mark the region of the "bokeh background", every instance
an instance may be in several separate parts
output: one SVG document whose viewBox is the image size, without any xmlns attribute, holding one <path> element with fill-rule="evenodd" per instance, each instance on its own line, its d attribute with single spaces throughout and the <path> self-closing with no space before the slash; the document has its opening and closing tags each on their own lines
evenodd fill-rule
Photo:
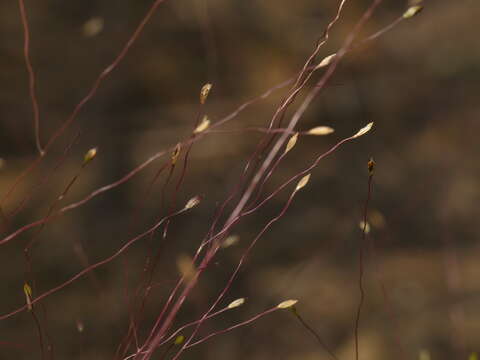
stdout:
<svg viewBox="0 0 480 360">
<path fill-rule="evenodd" d="M 298 312 L 342 360 L 354 358 L 354 322 L 359 300 L 358 253 L 361 245 L 365 251 L 365 301 L 359 329 L 360 359 L 465 359 L 480 346 L 479 183 L 480 167 L 478 159 L 480 54 L 477 31 L 480 7 L 476 1 L 429 1 L 420 15 L 399 25 L 376 41 L 347 56 L 332 79 L 301 120 L 299 131 L 324 124 L 337 130 L 327 137 L 302 137 L 266 185 L 265 195 L 306 166 L 314 157 L 373 120 L 375 131 L 339 149 L 315 170 L 308 186 L 298 194 L 288 213 L 265 234 L 252 253 L 223 304 L 240 297 L 249 299 L 244 306 L 204 325 L 201 335 L 235 324 L 288 298 L 299 299 Z M 189 137 L 198 111 L 198 91 L 207 81 L 214 84 L 205 109 L 213 122 L 234 111 L 241 104 L 298 73 L 338 5 L 338 1 L 268 1 L 170 0 L 161 5 L 134 46 L 37 169 L 29 174 L 2 205 L 10 223 L 2 228 L 2 238 L 25 224 L 44 217 L 80 167 L 86 150 L 98 146 L 98 157 L 83 170 L 66 197 L 55 208 L 80 200 L 92 191 L 117 180 L 152 155 Z M 0 248 L 0 308 L 3 315 L 25 304 L 26 265 L 22 249 L 35 238 L 32 254 L 36 296 L 63 282 L 89 264 L 106 258 L 134 235 L 147 228 L 161 213 L 163 174 L 144 201 L 145 190 L 164 160 L 158 160 L 120 187 L 103 194 L 45 226 L 41 231 L 28 231 Z M 118 53 L 153 1 L 27 1 L 26 5 L 31 31 L 31 55 L 36 74 L 41 116 L 41 138 L 44 143 L 65 120 L 99 74 Z M 196 194 L 205 196 L 200 206 L 171 222 L 166 240 L 157 232 L 153 239 L 154 248 L 161 251 L 140 334 L 149 327 L 179 275 L 178 262 L 194 252 L 211 224 L 216 205 L 229 195 L 262 134 L 236 130 L 267 125 L 285 92 L 284 88 L 245 110 L 221 129 L 236 131 L 210 134 L 193 147 L 185 181 L 177 197 L 180 205 Z M 45 311 L 37 310 L 44 336 L 50 337 L 56 359 L 111 359 L 128 325 L 128 308 L 124 298 L 125 268 L 129 272 L 128 287 L 133 292 L 150 246 L 146 240 L 129 249 L 125 256 L 99 269 L 43 301 Z M 0 10 L 0 190 L 4 196 L 16 178 L 36 157 L 28 81 L 22 50 L 23 37 L 17 1 L 1 1 Z M 328 359 L 328 355 L 288 311 L 274 313 L 249 326 L 225 334 L 185 352 L 185 359 Z M 278 213 L 290 192 L 284 192 L 233 229 L 240 242 L 220 252 L 177 318 L 176 326 L 200 317 L 219 292 L 249 243 L 266 222 Z M 41 355 L 35 321 L 25 312 L 0 322 L 0 359 L 40 359 Z M 319 59 L 336 51 L 370 2 L 349 0 Z M 385 1 L 358 37 L 363 38 L 393 22 L 408 6 L 402 1 Z M 372 156 L 376 162 L 369 221 L 372 229 L 365 244 L 359 224 L 367 195 L 367 161 Z M 133 226 L 131 219 L 139 203 L 143 207 Z M 170 185 L 165 191 L 168 202 L 174 187 Z M 24 206 L 13 216 L 9 215 L 26 199 Z"/>
</svg>

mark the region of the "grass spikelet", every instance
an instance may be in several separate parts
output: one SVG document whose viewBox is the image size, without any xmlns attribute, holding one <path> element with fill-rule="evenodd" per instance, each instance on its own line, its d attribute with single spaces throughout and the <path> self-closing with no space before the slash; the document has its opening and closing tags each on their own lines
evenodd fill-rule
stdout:
<svg viewBox="0 0 480 360">
<path fill-rule="evenodd" d="M 201 201 L 201 197 L 197 195 L 189 200 L 186 204 L 184 208 L 186 210 L 190 209 L 198 205 Z"/>
<path fill-rule="evenodd" d="M 291 299 L 289 300 L 284 301 L 277 305 L 277 308 L 282 309 L 287 309 L 292 307 L 299 301 L 295 299 Z"/>
<path fill-rule="evenodd" d="M 193 261 L 191 257 L 185 254 L 180 254 L 177 259 L 177 267 L 179 271 L 179 272 L 185 279 L 189 280 L 193 278 L 195 271 L 195 267 Z"/>
<path fill-rule="evenodd" d="M 184 335 L 180 335 L 176 337 L 174 341 L 174 345 L 178 345 L 176 346 L 183 344 L 185 340 L 185 336 Z"/>
<path fill-rule="evenodd" d="M 25 283 L 23 287 L 23 289 L 26 299 L 27 307 L 30 312 L 32 309 L 32 304 L 31 300 L 32 294 L 32 290 L 29 284 Z"/>
<path fill-rule="evenodd" d="M 178 159 L 181 149 L 181 145 L 182 144 L 178 143 L 175 148 L 171 155 L 171 164 L 174 165 L 175 165 Z"/>
<path fill-rule="evenodd" d="M 237 235 L 230 235 L 221 243 L 222 248 L 226 248 L 235 245 L 240 239 L 241 238 Z"/>
<path fill-rule="evenodd" d="M 202 87 L 202 88 L 200 92 L 200 104 L 204 105 L 208 97 L 210 91 L 212 87 L 212 84 L 208 83 Z"/>
<path fill-rule="evenodd" d="M 319 69 L 323 67 L 325 67 L 332 63 L 332 62 L 335 58 L 336 57 L 336 53 L 334 53 L 324 58 L 315 68 L 315 70 Z"/>
<path fill-rule="evenodd" d="M 99 17 L 94 17 L 85 22 L 82 28 L 83 34 L 86 37 L 92 37 L 96 36 L 102 32 L 104 26 L 104 22 L 103 18 Z"/>
<path fill-rule="evenodd" d="M 375 123 L 371 122 L 364 127 L 359 130 L 353 137 L 353 138 L 357 138 L 364 135 L 371 130 L 374 124 Z"/>
<path fill-rule="evenodd" d="M 299 181 L 295 189 L 295 192 L 299 191 L 301 189 L 306 186 L 309 181 L 311 174 L 307 174 Z"/>
<path fill-rule="evenodd" d="M 209 118 L 205 115 L 202 119 L 199 125 L 195 128 L 194 133 L 194 134 L 198 134 L 204 131 L 210 126 L 210 122 Z"/>
<path fill-rule="evenodd" d="M 288 153 L 291 149 L 295 146 L 298 139 L 298 132 L 293 135 L 292 135 L 287 144 L 285 150 L 284 154 Z"/>
<path fill-rule="evenodd" d="M 232 309 L 240 306 L 244 304 L 245 302 L 245 298 L 240 298 L 231 302 L 227 307 L 228 309 Z"/>
<path fill-rule="evenodd" d="M 368 222 L 364 222 L 363 220 L 359 223 L 359 227 L 363 232 L 364 230 L 365 234 L 369 234 L 371 229 L 370 224 Z"/>
<path fill-rule="evenodd" d="M 375 168 L 376 163 L 375 162 L 372 157 L 371 159 L 370 157 L 370 159 L 367 164 L 369 175 L 373 175 Z"/>
<path fill-rule="evenodd" d="M 83 164 L 84 165 L 88 164 L 91 161 L 96 157 L 98 149 L 97 147 L 96 147 L 89 150 L 88 151 L 85 155 L 84 157 Z"/>
<path fill-rule="evenodd" d="M 404 12 L 403 17 L 405 19 L 411 18 L 415 16 L 423 10 L 423 6 L 417 5 L 416 6 L 412 6 L 410 7 Z"/>
<path fill-rule="evenodd" d="M 326 126 L 317 126 L 319 127 L 315 127 L 307 131 L 307 135 L 312 135 L 319 136 L 326 135 L 330 134 L 334 132 L 334 129 L 330 127 Z"/>
</svg>

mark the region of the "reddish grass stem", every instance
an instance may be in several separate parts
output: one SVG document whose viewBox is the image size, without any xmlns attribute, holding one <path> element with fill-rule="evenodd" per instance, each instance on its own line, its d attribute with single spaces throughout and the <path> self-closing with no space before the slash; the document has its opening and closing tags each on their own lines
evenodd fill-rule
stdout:
<svg viewBox="0 0 480 360">
<path fill-rule="evenodd" d="M 102 83 L 119 64 L 125 57 L 142 32 L 145 27 L 158 8 L 165 0 L 155 0 L 146 13 L 135 30 L 119 53 L 109 65 L 98 75 L 90 89 L 87 93 L 75 107 L 69 116 L 57 130 L 53 134 L 49 139 L 43 149 L 43 153 L 26 168 L 14 181 L 12 185 L 2 198 L 0 202 L 2 206 L 5 202 L 13 193 L 22 180 L 32 171 L 36 168 L 51 147 L 56 141 L 75 120 L 82 109 L 94 96 Z M 24 0 L 19 0 L 22 5 Z"/>
<path fill-rule="evenodd" d="M 250 244 L 243 254 L 238 264 L 233 273 L 229 279 L 226 285 L 216 299 L 207 312 L 203 315 L 202 319 L 198 322 L 197 326 L 183 346 L 173 359 L 174 360 L 178 359 L 183 350 L 185 350 L 189 345 L 198 331 L 203 321 L 208 318 L 209 315 L 225 295 L 232 285 L 241 267 L 250 253 L 253 248 L 258 241 L 268 229 L 284 215 L 289 207 L 297 191 L 295 189 L 290 196 L 288 200 L 279 214 L 268 222 L 258 234 Z"/>
<path fill-rule="evenodd" d="M 308 324 L 298 312 L 297 308 L 294 305 L 291 309 L 291 310 L 293 314 L 299 321 L 302 325 L 305 328 L 312 334 L 323 349 L 325 351 L 335 360 L 339 360 L 335 354 L 326 344 L 322 339 L 318 333 Z"/>
<path fill-rule="evenodd" d="M 29 25 L 25 7 L 24 0 L 18 0 L 20 10 L 21 20 L 23 28 L 24 36 L 24 44 L 23 49 L 25 62 L 29 78 L 29 89 L 31 102 L 34 115 L 34 129 L 36 146 L 40 156 L 42 157 L 46 152 L 42 149 L 40 138 L 40 118 L 38 102 L 36 92 L 36 86 L 35 73 L 31 62 L 30 53 L 30 36 Z"/>
<path fill-rule="evenodd" d="M 368 184 L 368 189 L 367 198 L 365 202 L 364 210 L 363 215 L 362 238 L 359 247 L 359 260 L 358 267 L 359 265 L 358 282 L 359 290 L 360 294 L 360 298 L 357 310 L 355 321 L 354 331 L 355 343 L 355 359 L 358 360 L 359 358 L 359 327 L 361 312 L 363 305 L 365 296 L 365 292 L 363 283 L 364 271 L 364 248 L 367 236 L 367 230 L 368 208 L 371 197 L 372 189 L 373 169 L 374 165 L 373 160 L 370 160 L 368 164 L 369 171 Z"/>
<path fill-rule="evenodd" d="M 191 348 L 192 347 L 200 344 L 215 336 L 217 336 L 226 333 L 235 329 L 243 326 L 248 325 L 269 314 L 274 312 L 280 310 L 276 305 L 275 307 L 271 308 L 260 313 L 247 320 L 234 325 L 222 330 L 214 332 L 189 345 L 187 348 Z M 177 357 L 173 358 L 176 359 Z"/>
<path fill-rule="evenodd" d="M 159 228 L 169 217 L 165 217 L 160 220 L 153 226 L 149 229 L 126 242 L 123 246 L 112 255 L 105 259 L 96 263 L 85 269 L 84 269 L 72 277 L 68 280 L 57 286 L 45 292 L 34 299 L 30 300 L 32 305 L 53 294 L 59 291 L 90 272 L 97 268 L 109 263 L 115 259 L 131 246 L 146 236 L 150 234 Z M 0 316 L 0 321 L 5 319 L 13 316 L 27 309 L 27 305 L 25 305 L 9 313 Z M 170 216 L 176 216 L 187 211 L 188 210 L 184 208 L 179 210 Z"/>
<path fill-rule="evenodd" d="M 70 204 L 60 209 L 57 213 L 52 215 L 48 220 L 44 218 L 25 225 L 21 227 L 9 235 L 0 240 L 0 246 L 10 241 L 22 233 L 30 229 L 41 225 L 45 222 L 51 221 L 55 219 L 60 215 L 64 213 L 77 208 L 85 204 L 94 198 L 104 193 L 124 184 L 147 167 L 156 160 L 168 153 L 170 153 L 175 149 L 175 145 L 165 150 L 160 151 L 151 156 L 146 160 L 119 179 L 109 184 L 95 190 L 81 200 Z M 250 106 L 266 98 L 276 91 L 286 86 L 294 80 L 290 79 L 269 89 L 262 94 L 244 103 L 231 113 L 209 127 L 213 129 L 222 125 L 230 121 L 239 115 L 244 110 Z M 207 131 L 198 134 L 194 138 L 190 137 L 179 143 L 183 147 L 200 140 L 207 135 Z M 4 224 L 8 220 L 5 218 Z"/>
<path fill-rule="evenodd" d="M 232 113 L 211 127 L 218 126 L 231 119 L 246 107 L 267 96 L 275 89 L 296 82 L 275 111 L 268 128 L 260 130 L 266 133 L 248 163 L 237 186 L 216 213 L 212 227 L 196 254 L 194 260 L 200 259 L 194 277 L 190 278 L 180 295 L 174 302 L 177 292 L 185 279 L 181 278 L 171 293 L 143 346 L 133 356 L 141 355 L 144 360 L 150 359 L 156 349 L 172 338 L 165 338 L 183 304 L 200 277 L 215 256 L 224 238 L 239 221 L 243 217 L 256 211 L 293 181 L 304 175 L 317 166 L 320 160 L 333 152 L 341 145 L 355 138 L 355 135 L 342 140 L 326 152 L 322 154 L 307 168 L 291 178 L 258 203 L 263 187 L 283 159 L 285 153 L 278 155 L 288 136 L 293 133 L 296 126 L 313 101 L 324 88 L 334 73 L 339 63 L 346 53 L 364 43 L 374 39 L 398 24 L 403 18 L 398 19 L 388 26 L 360 42 L 354 42 L 360 30 L 373 13 L 382 0 L 374 0 L 350 33 L 324 74 L 306 96 L 284 129 L 280 127 L 287 111 L 307 84 L 316 69 L 313 65 L 320 49 L 328 39 L 329 31 L 339 18 L 346 0 L 341 0 L 335 17 L 328 25 L 323 36 L 318 42 L 297 77 L 269 90 L 258 98 L 245 103 Z M 24 52 L 30 84 L 30 95 L 34 113 L 35 135 L 37 147 L 40 155 L 14 182 L 2 199 L 2 203 L 7 200 L 24 177 L 38 165 L 47 151 L 75 120 L 81 110 L 93 97 L 102 83 L 124 58 L 154 13 L 157 7 L 167 0 L 155 0 L 140 23 L 114 61 L 100 73 L 87 94 L 74 108 L 70 115 L 50 138 L 42 150 L 40 140 L 40 132 L 38 103 L 35 91 L 35 74 L 31 65 L 29 50 L 29 29 L 23 0 L 18 0 L 24 29 Z M 133 244 L 147 235 L 151 236 L 161 226 L 165 226 L 164 237 L 166 237 L 167 227 L 171 218 L 184 212 L 186 208 L 174 212 L 178 192 L 185 178 L 190 150 L 194 143 L 213 130 L 194 135 L 180 143 L 187 147 L 182 170 L 171 199 L 169 212 L 151 228 L 139 235 L 132 238 L 111 256 L 86 268 L 62 284 L 47 291 L 31 301 L 33 304 L 60 290 L 96 268 L 112 261 Z M 188 340 L 174 357 L 174 360 L 186 349 L 199 344 L 212 337 L 250 323 L 263 316 L 278 309 L 277 307 L 267 310 L 248 320 L 223 330 L 212 333 L 197 341 L 191 342 L 204 321 L 223 311 L 212 312 L 230 288 L 244 261 L 255 244 L 272 224 L 282 217 L 290 205 L 296 193 L 296 189 L 291 195 L 279 215 L 270 220 L 249 245 L 232 275 L 211 307 L 199 320 L 187 325 L 196 325 L 195 329 Z M 39 226 L 38 234 L 46 223 L 55 219 L 65 212 L 81 206 L 97 195 L 110 190 L 126 182 L 156 159 L 164 155 L 168 150 L 156 154 L 117 181 L 96 190 L 82 200 L 64 207 L 53 213 L 57 200 L 50 208 L 46 217 L 22 227 L 0 241 L 0 245 L 6 243 L 28 229 Z M 357 360 L 359 356 L 358 335 L 360 315 L 364 300 L 363 277 L 364 270 L 363 249 L 366 237 L 367 214 L 372 188 L 373 171 L 369 176 L 367 198 L 364 211 L 363 236 L 359 251 L 359 277 L 360 299 L 355 324 L 355 352 Z M 138 347 L 135 318 L 132 305 L 132 313 L 123 351 L 128 351 L 131 342 L 130 333 L 134 337 Z M 220 230 L 216 231 L 215 226 L 223 214 L 225 207 L 239 195 L 239 200 Z M 155 262 L 149 275 L 141 309 L 142 311 L 152 277 Z M 0 320 L 13 316 L 27 307 L 23 307 L 0 317 Z M 317 340 L 323 345 L 317 334 L 296 314 L 303 325 L 316 336 Z M 75 181 L 75 176 L 58 201 L 66 194 Z M 206 243 L 211 246 L 200 258 L 201 251 Z M 4 215 L 0 205 L 0 211 L 6 225 L 8 220 Z M 174 171 L 172 166 L 166 185 Z M 29 249 L 34 242 L 35 236 L 26 248 Z M 260 155 L 267 155 L 262 161 Z M 200 111 L 197 118 L 197 124 L 200 117 Z M 164 354 L 170 351 L 170 346 Z M 334 354 L 326 349 L 336 359 Z"/>
</svg>

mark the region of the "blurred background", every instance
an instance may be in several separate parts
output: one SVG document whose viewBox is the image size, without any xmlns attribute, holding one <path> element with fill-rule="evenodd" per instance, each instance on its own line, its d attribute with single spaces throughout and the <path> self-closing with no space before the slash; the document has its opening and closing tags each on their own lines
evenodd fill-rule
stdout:
<svg viewBox="0 0 480 360">
<path fill-rule="evenodd" d="M 309 185 L 298 194 L 286 215 L 259 240 L 222 305 L 240 297 L 248 298 L 246 304 L 204 324 L 199 337 L 238 323 L 288 298 L 298 299 L 297 311 L 340 359 L 354 359 L 354 322 L 360 298 L 358 253 L 361 246 L 365 250 L 364 301 L 359 330 L 360 359 L 465 359 L 480 347 L 480 293 L 479 236 L 480 164 L 478 160 L 480 53 L 477 32 L 480 7 L 476 1 L 428 1 L 422 14 L 403 22 L 374 42 L 346 56 L 326 88 L 311 105 L 297 128 L 303 130 L 322 125 L 334 127 L 335 133 L 324 137 L 301 137 L 264 188 L 264 196 L 311 163 L 312 159 L 374 120 L 374 131 L 338 149 L 314 170 Z M 199 89 L 207 82 L 214 84 L 204 110 L 214 122 L 233 112 L 240 105 L 298 73 L 338 7 L 338 1 L 270 1 L 170 0 L 161 5 L 121 64 L 113 72 L 36 169 L 27 175 L 9 196 L 5 197 L 17 177 L 37 158 L 19 8 L 16 1 L 0 1 L 0 186 L 6 220 L 2 222 L 2 239 L 22 227 L 117 180 L 157 152 L 164 150 L 189 137 L 197 118 Z M 184 181 L 177 195 L 173 192 L 181 170 L 176 169 L 168 186 L 166 169 L 149 192 L 145 192 L 167 157 L 158 159 L 122 185 L 55 219 L 46 226 L 31 230 L 0 246 L 0 307 L 2 316 L 25 304 L 24 283 L 31 280 L 23 249 L 34 240 L 30 251 L 35 297 L 67 280 L 87 266 L 110 256 L 132 237 L 146 230 L 163 214 L 176 195 L 178 209 L 195 195 L 205 196 L 200 206 L 172 220 L 165 240 L 161 231 L 131 247 L 125 254 L 42 301 L 43 306 L 35 306 L 45 344 L 52 343 L 55 359 L 111 359 L 128 328 L 128 304 L 125 299 L 125 285 L 133 293 L 142 275 L 146 254 L 158 252 L 159 258 L 138 336 L 144 337 L 179 276 L 185 258 L 192 256 L 210 227 L 217 206 L 231 193 L 262 134 L 241 129 L 267 126 L 288 87 L 251 106 L 220 129 L 233 131 L 210 133 L 193 146 Z M 44 145 L 86 94 L 101 71 L 112 62 L 151 5 L 152 0 L 25 1 L 31 33 L 31 58 L 37 77 L 41 140 Z M 183 353 L 185 359 L 329 359 L 328 354 L 290 312 L 275 312 L 250 325 L 209 340 Z M 175 327 L 200 317 L 219 293 L 252 239 L 281 209 L 291 191 L 291 187 L 232 229 L 240 241 L 220 251 L 176 319 Z M 41 359 L 37 326 L 30 312 L 23 312 L 0 322 L 0 359 Z M 349 0 L 318 60 L 336 51 L 370 2 Z M 409 5 L 402 1 L 385 1 L 359 35 L 359 40 L 392 23 Z M 368 188 L 367 160 L 372 156 L 376 162 L 369 213 L 370 234 L 364 243 L 360 226 Z M 97 158 L 80 171 L 85 152 L 98 146 Z M 63 200 L 55 201 L 78 173 L 77 180 Z M 159 349 L 157 359 L 170 358 L 175 353 Z M 321 76 L 320 70 L 300 99 Z M 286 118 L 301 104 L 296 100 Z"/>
</svg>

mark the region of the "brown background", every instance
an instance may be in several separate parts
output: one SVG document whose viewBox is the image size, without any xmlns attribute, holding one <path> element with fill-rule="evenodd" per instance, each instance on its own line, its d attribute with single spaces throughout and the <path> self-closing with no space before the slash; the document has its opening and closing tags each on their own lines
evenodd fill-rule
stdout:
<svg viewBox="0 0 480 360">
<path fill-rule="evenodd" d="M 371 206 L 372 239 L 376 241 L 376 251 L 367 253 L 365 278 L 366 300 L 359 334 L 361 359 L 414 359 L 429 352 L 432 359 L 464 359 L 480 345 L 478 218 L 480 164 L 478 160 L 480 53 L 477 29 L 480 7 L 476 1 L 430 1 L 420 16 L 404 22 L 374 43 L 347 57 L 323 93 L 313 103 L 298 126 L 301 131 L 319 125 L 332 126 L 337 132 L 327 137 L 303 137 L 266 186 L 265 194 L 306 166 L 318 154 L 373 120 L 375 131 L 343 147 L 323 161 L 287 213 L 259 242 L 224 303 L 239 297 L 249 298 L 243 307 L 207 324 L 201 331 L 203 335 L 239 322 L 287 298 L 299 298 L 298 311 L 342 360 L 353 358 L 353 328 L 358 298 L 358 249 L 361 238 L 359 224 L 367 191 L 366 161 L 373 155 L 377 163 Z M 171 0 L 160 6 L 138 41 L 35 172 L 30 173 L 4 207 L 8 214 L 28 195 L 29 201 L 3 234 L 46 215 L 50 205 L 76 173 L 86 150 L 98 145 L 99 156 L 81 175 L 62 205 L 78 200 L 97 188 L 116 180 L 150 156 L 189 136 L 197 112 L 199 88 L 208 81 L 214 84 L 206 109 L 213 122 L 232 112 L 237 106 L 297 73 L 336 9 L 337 1 L 267 1 Z M 41 120 L 41 136 L 43 144 L 86 93 L 99 72 L 112 61 L 143 16 L 152 1 L 27 1 L 26 5 L 31 29 L 31 56 L 37 75 Z M 146 228 L 159 215 L 162 178 L 149 198 L 134 231 L 128 226 L 133 210 L 161 162 L 156 162 L 125 185 L 102 195 L 45 227 L 37 236 L 33 254 L 37 295 L 61 283 L 84 268 L 74 249 L 81 242 L 91 264 L 110 255 L 132 236 Z M 213 133 L 194 146 L 185 183 L 178 196 L 180 205 L 198 193 L 206 196 L 200 207 L 172 222 L 155 277 L 157 286 L 150 296 L 144 325 L 146 330 L 178 276 L 176 260 L 181 254 L 192 254 L 209 227 L 216 204 L 229 194 L 261 134 L 251 132 Z M 128 322 L 123 293 L 123 261 L 117 260 L 95 272 L 95 280 L 87 276 L 44 301 L 48 319 L 40 318 L 54 345 L 56 359 L 111 359 Z M 36 156 L 27 76 L 22 53 L 22 32 L 17 1 L 0 2 L 0 158 L 0 189 L 4 194 L 19 174 Z M 288 312 L 272 314 L 250 326 L 219 336 L 183 354 L 186 359 L 328 359 L 327 355 Z M 197 318 L 215 298 L 251 239 L 271 217 L 277 214 L 289 193 L 281 193 L 275 200 L 234 228 L 242 241 L 223 251 L 201 280 L 178 319 L 177 325 Z M 21 249 L 35 236 L 32 230 L 0 248 L 0 308 L 2 315 L 24 304 L 25 263 Z M 0 359 L 41 359 L 35 324 L 28 312 L 0 322 L 0 351 Z M 285 91 L 280 91 L 242 113 L 223 129 L 266 126 Z M 321 57 L 335 51 L 368 5 L 368 1 L 349 1 Z M 391 23 L 404 11 L 406 3 L 386 0 L 359 36 L 364 37 Z M 148 246 L 141 242 L 127 252 L 133 285 Z M 98 16 L 105 26 L 96 36 L 85 36 L 84 23 Z M 64 162 L 54 170 L 57 159 L 80 132 Z M 389 302 L 382 296 L 379 279 L 384 283 Z M 78 321 L 85 325 L 82 334 L 77 331 Z"/>
</svg>

